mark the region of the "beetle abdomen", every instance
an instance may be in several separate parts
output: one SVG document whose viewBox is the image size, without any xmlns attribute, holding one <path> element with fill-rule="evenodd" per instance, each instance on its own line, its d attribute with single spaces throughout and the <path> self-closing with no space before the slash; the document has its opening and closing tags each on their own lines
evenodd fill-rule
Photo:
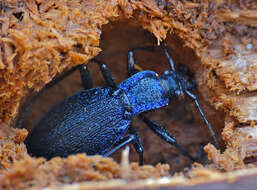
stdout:
<svg viewBox="0 0 257 190">
<path fill-rule="evenodd" d="M 36 156 L 42 156 L 49 158 L 56 156 L 60 156 L 64 157 L 68 155 L 83 152 L 85 152 L 90 155 L 97 154 L 102 154 L 118 141 L 125 132 L 130 123 L 130 119 L 123 116 L 125 111 L 124 104 L 124 94 L 120 94 L 113 96 L 111 94 L 111 88 L 95 88 L 86 91 L 82 91 L 72 96 L 67 98 L 62 102 L 51 109 L 39 122 L 34 128 L 32 132 L 26 140 L 25 142 L 29 153 Z"/>
</svg>

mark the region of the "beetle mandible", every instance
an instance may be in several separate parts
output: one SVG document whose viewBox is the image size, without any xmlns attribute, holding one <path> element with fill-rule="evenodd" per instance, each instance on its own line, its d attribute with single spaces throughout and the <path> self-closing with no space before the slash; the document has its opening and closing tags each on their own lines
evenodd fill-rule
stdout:
<svg viewBox="0 0 257 190">
<path fill-rule="evenodd" d="M 136 116 L 143 120 L 150 129 L 168 143 L 175 146 L 181 153 L 194 161 L 199 157 L 192 157 L 185 148 L 180 145 L 172 135 L 168 133 L 164 127 L 153 122 L 141 113 L 168 105 L 171 97 L 180 97 L 185 94 L 193 99 L 211 134 L 217 147 L 219 147 L 215 134 L 199 105 L 195 95 L 189 91 L 195 88 L 195 82 L 186 80 L 184 75 L 176 71 L 172 60 L 163 42 L 161 46 L 169 62 L 171 70 L 167 70 L 160 76 L 156 73 L 152 71 L 139 71 L 135 68 L 136 60 L 134 54 L 134 50 L 141 48 L 134 48 L 128 51 L 127 62 L 127 70 L 129 78 L 121 83 L 117 86 L 109 70 L 105 64 L 97 60 L 92 60 L 100 65 L 101 71 L 109 87 L 103 87 L 93 88 L 93 83 L 86 65 L 80 65 L 80 70 L 82 82 L 85 89 L 67 98 L 52 108 L 36 125 L 25 141 L 29 153 L 35 156 L 42 156 L 49 159 L 56 156 L 66 157 L 71 154 L 84 152 L 90 155 L 100 154 L 106 156 L 110 155 L 125 145 L 132 142 L 139 156 L 139 164 L 143 165 L 143 147 L 138 132 L 131 124 L 132 118 Z M 128 130 L 128 136 L 124 135 Z"/>
</svg>

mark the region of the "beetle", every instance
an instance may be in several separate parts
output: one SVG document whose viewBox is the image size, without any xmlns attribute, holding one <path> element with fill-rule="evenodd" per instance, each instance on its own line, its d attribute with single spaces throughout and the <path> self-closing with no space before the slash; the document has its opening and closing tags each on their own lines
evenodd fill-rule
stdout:
<svg viewBox="0 0 257 190">
<path fill-rule="evenodd" d="M 175 97 L 181 97 L 185 94 L 193 99 L 211 134 L 217 147 L 219 146 L 214 131 L 200 107 L 196 96 L 189 91 L 196 87 L 194 80 L 187 80 L 183 74 L 175 70 L 174 63 L 167 50 L 164 43 L 162 41 L 161 46 L 170 64 L 170 70 L 166 70 L 160 77 L 155 71 L 140 71 L 136 69 L 136 61 L 134 51 L 138 49 L 149 50 L 149 48 L 133 48 L 128 51 L 127 60 L 127 71 L 129 78 L 117 85 L 114 80 L 108 67 L 103 63 L 97 60 L 93 59 L 99 65 L 104 78 L 109 87 L 101 87 L 93 88 L 93 83 L 90 74 L 86 65 L 79 66 L 82 82 L 85 89 L 65 99 L 61 102 L 53 107 L 47 114 L 43 116 L 33 129 L 25 141 L 26 146 L 29 153 L 34 156 L 42 156 L 48 159 L 57 156 L 65 157 L 69 155 L 84 152 L 90 155 L 98 154 L 108 156 L 127 144 L 132 143 L 139 156 L 139 164 L 143 165 L 143 153 L 144 149 L 137 131 L 131 124 L 133 117 L 138 116 L 155 133 L 168 143 L 175 146 L 181 153 L 194 161 L 198 159 L 202 152 L 196 157 L 191 156 L 185 148 L 179 144 L 173 136 L 167 132 L 164 127 L 153 122 L 142 114 L 144 112 L 160 108 L 169 104 L 170 98 Z M 127 131 L 128 135 L 124 136 Z"/>
</svg>

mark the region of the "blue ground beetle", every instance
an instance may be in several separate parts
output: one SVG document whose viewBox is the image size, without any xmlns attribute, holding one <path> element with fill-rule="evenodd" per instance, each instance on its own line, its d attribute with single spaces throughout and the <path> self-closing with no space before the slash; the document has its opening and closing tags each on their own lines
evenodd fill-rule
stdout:
<svg viewBox="0 0 257 190">
<path fill-rule="evenodd" d="M 29 153 L 34 156 L 42 156 L 49 159 L 56 156 L 66 157 L 71 154 L 84 152 L 90 155 L 100 154 L 106 156 L 110 155 L 125 145 L 132 142 L 139 156 L 139 163 L 143 165 L 143 147 L 138 132 L 131 124 L 133 117 L 137 116 L 144 121 L 150 129 L 168 143 L 175 146 L 182 154 L 188 157 L 192 160 L 198 159 L 190 155 L 187 150 L 180 145 L 172 135 L 167 132 L 165 128 L 151 121 L 141 113 L 168 105 L 171 97 L 180 97 L 185 94 L 194 100 L 195 104 L 209 129 L 217 147 L 218 143 L 214 133 L 210 125 L 201 109 L 195 96 L 190 90 L 196 88 L 193 80 L 186 80 L 182 73 L 175 71 L 173 62 L 164 44 L 160 43 L 169 61 L 171 70 L 167 70 L 160 76 L 153 71 L 140 71 L 135 68 L 136 60 L 134 54 L 135 48 L 128 51 L 127 62 L 127 70 L 129 78 L 118 85 L 116 85 L 106 64 L 93 59 L 100 67 L 102 73 L 109 87 L 103 87 L 93 88 L 93 83 L 90 74 L 86 65 L 79 66 L 82 82 L 85 90 L 67 98 L 63 101 L 52 108 L 36 125 L 25 141 Z M 128 135 L 124 136 L 127 131 Z"/>
</svg>

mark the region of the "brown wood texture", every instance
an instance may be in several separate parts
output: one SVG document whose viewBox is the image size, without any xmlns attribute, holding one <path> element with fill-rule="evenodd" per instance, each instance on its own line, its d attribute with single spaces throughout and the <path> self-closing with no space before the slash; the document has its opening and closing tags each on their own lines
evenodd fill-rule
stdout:
<svg viewBox="0 0 257 190">
<path fill-rule="evenodd" d="M 93 189 L 101 185 L 101 189 L 220 189 L 256 188 L 256 171 L 248 168 L 255 167 L 257 140 L 256 130 L 257 112 L 257 67 L 256 54 L 257 48 L 256 9 L 257 5 L 255 0 L 241 1 L 208 0 L 204 1 L 147 0 L 105 0 L 70 1 L 54 0 L 47 1 L 35 0 L 14 1 L 4 0 L 0 3 L 0 127 L 0 189 L 13 189 L 42 188 L 58 184 L 58 189 L 65 183 L 76 183 L 62 187 L 69 189 Z M 84 63 L 88 64 L 97 85 L 102 86 L 104 84 L 98 68 L 89 61 L 96 56 L 107 63 L 117 81 L 120 82 L 126 78 L 126 53 L 129 48 L 145 45 L 157 45 L 164 39 L 176 65 L 183 63 L 194 73 L 198 88 L 195 92 L 208 119 L 214 127 L 223 149 L 218 150 L 210 144 L 204 147 L 209 159 L 200 160 L 205 167 L 202 171 L 199 165 L 198 170 L 190 167 L 193 163 L 180 155 L 177 150 L 164 143 L 143 126 L 143 123 L 135 119 L 135 124 L 142 138 L 145 149 L 145 163 L 155 165 L 160 162 L 170 164 L 138 167 L 135 163 L 129 166 L 133 171 L 126 180 L 114 181 L 114 184 L 121 182 L 121 186 L 111 186 L 113 181 L 80 184 L 81 181 L 102 180 L 122 178 L 122 166 L 110 159 L 94 158 L 83 155 L 72 156 L 66 159 L 57 158 L 47 161 L 30 157 L 23 142 L 27 133 L 25 129 L 14 129 L 16 116 L 23 111 L 26 102 L 49 82 L 74 66 Z M 193 103 L 189 101 L 173 100 L 168 107 L 146 114 L 153 120 L 163 125 L 193 154 L 199 153 L 200 145 L 213 142 Z M 78 73 L 76 73 L 44 94 L 34 105 L 27 117 L 23 127 L 30 130 L 44 113 L 60 100 L 82 89 Z M 141 52 L 136 54 L 140 67 L 161 73 L 167 66 L 167 61 L 160 48 L 153 53 Z M 141 179 L 171 175 L 174 182 L 165 185 L 152 181 L 139 181 Z M 132 148 L 130 161 L 137 161 L 137 157 Z M 113 158 L 118 162 L 121 153 L 119 151 Z M 173 174 L 178 171 L 185 171 L 178 176 Z M 95 161 L 100 168 L 94 167 Z"/>
<path fill-rule="evenodd" d="M 229 177 L 222 176 L 225 178 L 223 179 L 210 180 L 204 184 L 203 182 L 194 184 L 185 182 L 174 182 L 177 180 L 172 178 L 168 179 L 150 180 L 134 182 L 123 181 L 101 182 L 97 184 L 92 183 L 87 184 L 83 183 L 71 185 L 67 185 L 62 187 L 58 187 L 58 189 L 71 190 L 69 189 L 76 190 L 92 189 L 99 190 L 104 190 L 102 189 L 109 190 L 148 190 L 204 190 L 202 189 L 211 190 L 239 190 L 244 189 L 251 190 L 255 190 L 257 185 L 257 179 L 256 181 L 257 175 L 255 171 L 255 174 L 249 174 L 241 175 L 237 176 L 233 174 Z M 57 189 L 54 186 L 51 190 Z M 173 182 L 167 182 L 172 180 Z"/>
</svg>

